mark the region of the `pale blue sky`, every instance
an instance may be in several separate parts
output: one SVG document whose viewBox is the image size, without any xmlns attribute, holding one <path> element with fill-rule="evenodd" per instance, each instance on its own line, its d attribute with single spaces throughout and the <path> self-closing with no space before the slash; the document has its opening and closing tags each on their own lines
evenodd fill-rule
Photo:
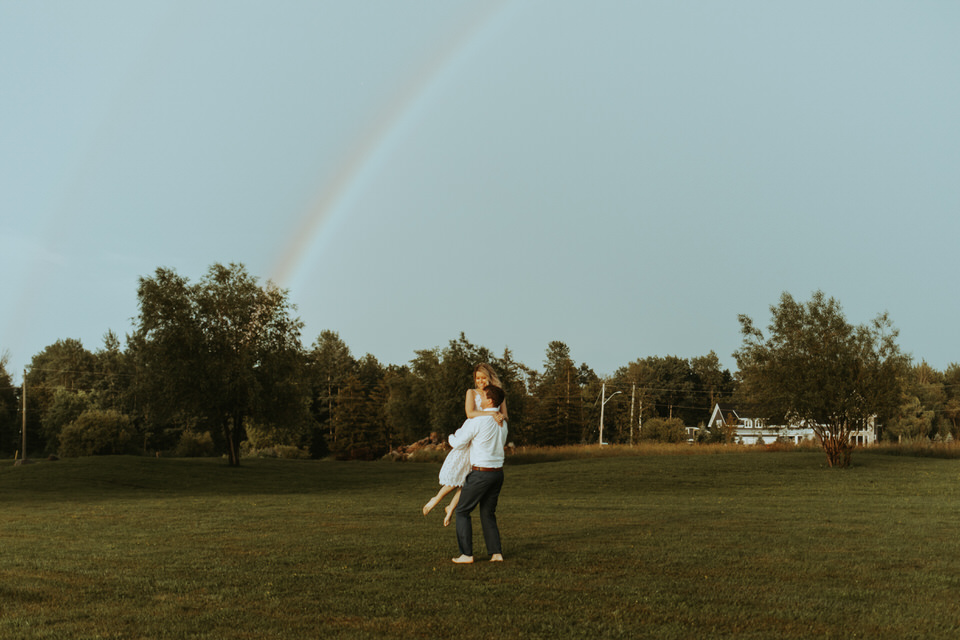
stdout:
<svg viewBox="0 0 960 640">
<path fill-rule="evenodd" d="M 0 0 L 0 265 L 5 283 L 0 312 L 0 346 L 16 376 L 33 355 L 60 338 L 77 338 L 94 351 L 109 328 L 122 336 L 132 330 L 138 279 L 165 265 L 196 281 L 213 262 L 243 262 L 252 274 L 287 286 L 304 322 L 307 347 L 324 328 L 337 331 L 357 356 L 369 352 L 385 363 L 406 364 L 418 349 L 442 346 L 459 335 L 540 369 L 548 342 L 560 339 L 601 376 L 646 355 L 699 356 L 714 350 L 729 368 L 740 339 L 737 315 L 745 312 L 764 327 L 782 290 L 806 301 L 816 288 L 839 299 L 852 323 L 889 310 L 905 350 L 941 369 L 960 360 L 959 301 L 954 282 L 960 259 L 960 2 L 472 1 L 96 1 Z"/>
</svg>

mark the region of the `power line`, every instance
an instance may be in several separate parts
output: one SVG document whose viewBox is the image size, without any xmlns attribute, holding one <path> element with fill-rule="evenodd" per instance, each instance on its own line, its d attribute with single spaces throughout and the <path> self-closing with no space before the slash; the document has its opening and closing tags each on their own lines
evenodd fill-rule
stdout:
<svg viewBox="0 0 960 640">
<path fill-rule="evenodd" d="M 40 368 L 34 367 L 29 370 L 31 372 L 37 371 L 49 373 L 54 373 L 63 375 L 68 374 L 84 375 L 105 376 L 113 376 L 134 378 L 136 374 L 131 374 L 119 372 L 114 372 L 90 370 L 76 370 L 53 368 Z"/>
</svg>

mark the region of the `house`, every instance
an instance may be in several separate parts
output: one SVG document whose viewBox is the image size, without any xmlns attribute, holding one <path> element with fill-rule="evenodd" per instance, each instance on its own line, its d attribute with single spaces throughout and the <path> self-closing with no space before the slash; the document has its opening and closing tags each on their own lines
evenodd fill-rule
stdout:
<svg viewBox="0 0 960 640">
<path fill-rule="evenodd" d="M 733 429 L 735 442 L 747 445 L 762 443 L 769 444 L 778 440 L 798 444 L 805 440 L 817 440 L 813 428 L 803 425 L 766 425 L 764 419 L 743 417 L 732 406 L 716 403 L 708 423 L 708 427 L 721 428 L 725 425 Z M 872 420 L 868 428 L 850 432 L 850 443 L 855 446 L 861 446 L 876 443 L 876 430 Z"/>
</svg>

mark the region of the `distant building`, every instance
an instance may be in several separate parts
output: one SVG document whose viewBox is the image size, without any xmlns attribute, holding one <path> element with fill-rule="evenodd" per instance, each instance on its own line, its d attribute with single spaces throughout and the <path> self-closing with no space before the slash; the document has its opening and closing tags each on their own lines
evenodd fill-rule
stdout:
<svg viewBox="0 0 960 640">
<path fill-rule="evenodd" d="M 732 428 L 735 441 L 747 445 L 756 444 L 762 440 L 762 444 L 770 444 L 778 440 L 799 444 L 805 440 L 817 441 L 813 428 L 803 425 L 767 425 L 762 419 L 743 417 L 731 406 L 717 403 L 707 425 L 714 428 Z M 850 443 L 856 447 L 876 443 L 876 430 L 872 420 L 867 429 L 850 432 Z"/>
</svg>

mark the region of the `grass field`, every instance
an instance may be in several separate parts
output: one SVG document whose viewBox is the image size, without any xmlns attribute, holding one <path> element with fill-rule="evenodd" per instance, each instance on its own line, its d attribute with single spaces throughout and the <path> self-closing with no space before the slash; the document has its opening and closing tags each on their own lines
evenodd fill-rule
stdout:
<svg viewBox="0 0 960 640">
<path fill-rule="evenodd" d="M 247 460 L 236 470 L 219 461 L 140 458 L 87 458 L 0 468 L 0 638 L 618 638 L 957 638 L 960 627 L 960 461 L 856 452 L 851 470 L 830 470 L 820 452 L 760 453 L 742 450 L 714 455 L 635 455 L 509 465 L 498 512 L 507 562 L 456 566 L 449 561 L 457 553 L 454 532 L 441 526 L 442 508 L 424 519 L 418 509 L 435 490 L 439 464 Z M 487 558 L 475 517 L 478 561 Z"/>
</svg>

